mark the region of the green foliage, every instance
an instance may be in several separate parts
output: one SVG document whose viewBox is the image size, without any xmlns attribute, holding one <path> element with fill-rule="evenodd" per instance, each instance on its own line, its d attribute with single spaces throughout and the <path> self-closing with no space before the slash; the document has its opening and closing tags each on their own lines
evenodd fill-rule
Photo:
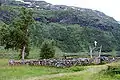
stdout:
<svg viewBox="0 0 120 80">
<path fill-rule="evenodd" d="M 103 31 L 97 29 L 86 27 L 82 27 L 76 24 L 74 25 L 63 24 L 53 23 L 46 24 L 41 22 L 36 22 L 36 24 L 31 29 L 31 41 L 34 46 L 38 46 L 39 43 L 40 45 L 43 41 L 43 40 L 47 38 L 48 39 L 52 39 L 56 41 L 56 46 L 62 50 L 64 52 L 68 52 L 72 53 L 71 52 L 75 53 L 80 51 L 84 52 L 88 52 L 89 45 L 93 45 L 95 40 L 98 42 L 98 46 L 103 46 L 102 51 L 112 51 L 113 48 L 117 45 L 116 42 L 115 38 L 111 32 Z"/>
<path fill-rule="evenodd" d="M 5 50 L 4 48 L 0 48 L 0 59 L 18 59 L 18 56 L 19 52 L 15 50 L 11 49 L 9 49 Z"/>
<path fill-rule="evenodd" d="M 120 78 L 120 62 L 119 61 L 111 64 L 109 64 L 107 66 L 108 68 L 107 69 L 100 72 L 99 71 L 99 75 L 97 74 L 94 78 L 94 79 L 99 80 L 119 80 Z M 101 77 L 98 77 L 99 76 Z"/>
<path fill-rule="evenodd" d="M 33 23 L 33 16 L 32 18 L 33 12 L 32 14 L 31 10 L 27 10 L 26 8 L 21 8 L 21 11 L 19 15 L 19 18 L 14 19 L 14 21 L 8 26 L 6 25 L 2 26 L 1 30 L 0 28 L 1 39 L 1 43 L 5 46 L 6 49 L 10 48 L 17 49 L 21 49 L 21 53 L 23 48 L 25 45 L 25 54 L 26 52 L 25 58 L 28 56 L 29 52 L 29 31 L 28 33 L 29 29 L 28 31 L 30 25 Z M 20 59 L 21 57 L 22 52 L 20 55 Z"/>
<path fill-rule="evenodd" d="M 40 47 L 40 46 L 44 40 L 45 39 L 53 39 L 57 42 L 56 46 L 62 50 L 64 52 L 76 53 L 77 52 L 88 52 L 88 49 L 89 45 L 93 45 L 93 44 L 95 40 L 98 42 L 98 46 L 103 46 L 102 51 L 107 52 L 112 51 L 114 47 L 115 50 L 120 50 L 120 31 L 119 26 L 115 21 L 115 20 L 107 16 L 102 13 L 97 11 L 93 11 L 88 9 L 84 9 L 76 10 L 69 8 L 66 10 L 61 10 L 63 9 L 57 10 L 51 10 L 44 8 L 42 10 L 34 9 L 33 14 L 34 19 L 37 20 L 34 25 L 31 26 L 33 27 L 29 27 L 29 31 L 32 32 L 27 34 L 30 36 L 30 40 L 28 40 L 24 38 L 26 43 L 29 42 L 30 42 L 32 46 L 35 46 Z M 18 16 L 21 12 L 21 8 L 16 6 L 10 6 L 4 5 L 0 8 L 0 12 L 4 11 L 2 12 L 5 14 L 0 15 L 1 20 L 5 23 L 8 24 L 12 21 L 14 17 L 20 19 L 18 18 L 23 18 L 22 21 L 16 20 L 15 22 L 15 26 L 17 21 L 17 25 L 25 22 L 24 21 L 23 19 L 29 19 L 28 14 L 26 18 L 25 17 L 26 15 L 22 17 Z M 102 16 L 103 16 L 103 18 L 99 17 L 98 14 Z M 14 34 L 19 34 L 26 35 L 21 33 L 16 33 Z M 11 25 L 10 28 L 14 28 L 12 30 L 15 28 Z M 32 20 L 25 20 L 26 22 Z M 3 16 L 5 17 L 3 20 Z M 18 29 L 15 31 L 19 30 L 21 29 Z M 29 13 L 29 11 L 27 8 L 26 11 L 27 9 Z M 11 42 L 10 39 L 9 41 Z M 22 14 L 24 14 L 23 12 Z"/>
<path fill-rule="evenodd" d="M 40 67 L 36 66 L 30 66 L 26 65 L 22 66 L 12 66 L 12 67 L 8 65 L 8 59 L 0 59 L 0 80 L 24 80 L 22 79 L 27 80 L 29 77 L 29 79 L 33 79 L 33 77 L 40 77 L 45 75 L 49 75 L 54 74 L 52 75 L 56 74 L 63 73 L 76 72 L 72 70 L 73 69 L 67 68 L 60 68 L 50 67 L 38 66 Z"/>
<path fill-rule="evenodd" d="M 49 41 L 47 40 L 43 42 L 41 47 L 40 56 L 43 60 L 44 59 L 53 58 L 55 54 L 55 51 L 54 44 L 53 40 Z"/>
</svg>

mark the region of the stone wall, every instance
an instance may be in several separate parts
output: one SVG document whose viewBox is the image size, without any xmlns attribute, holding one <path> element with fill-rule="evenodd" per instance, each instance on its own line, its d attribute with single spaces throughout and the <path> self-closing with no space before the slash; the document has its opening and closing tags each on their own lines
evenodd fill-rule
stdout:
<svg viewBox="0 0 120 80">
<path fill-rule="evenodd" d="M 14 60 L 9 60 L 9 65 L 20 65 L 25 64 L 33 66 L 46 66 L 59 67 L 63 67 L 61 68 L 74 66 L 82 65 L 80 66 L 85 65 L 96 64 L 100 64 L 101 60 L 101 58 L 97 57 L 95 58 L 76 58 L 62 59 L 47 59 L 33 60 L 18 61 Z M 108 60 L 107 58 L 106 61 Z"/>
<path fill-rule="evenodd" d="M 9 65 L 20 65 L 24 64 L 38 66 L 47 66 L 60 67 L 68 67 L 80 65 L 86 65 L 91 64 L 89 62 L 89 58 L 71 58 L 69 59 L 47 59 L 35 60 L 31 60 L 19 61 L 13 60 L 9 60 Z"/>
</svg>

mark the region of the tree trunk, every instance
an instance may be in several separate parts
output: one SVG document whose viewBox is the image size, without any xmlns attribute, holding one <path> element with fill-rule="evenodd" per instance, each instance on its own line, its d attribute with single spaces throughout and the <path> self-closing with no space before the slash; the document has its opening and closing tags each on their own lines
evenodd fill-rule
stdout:
<svg viewBox="0 0 120 80">
<path fill-rule="evenodd" d="M 24 61 L 25 53 L 25 46 L 23 46 L 22 51 L 22 59 L 24 65 Z"/>
</svg>

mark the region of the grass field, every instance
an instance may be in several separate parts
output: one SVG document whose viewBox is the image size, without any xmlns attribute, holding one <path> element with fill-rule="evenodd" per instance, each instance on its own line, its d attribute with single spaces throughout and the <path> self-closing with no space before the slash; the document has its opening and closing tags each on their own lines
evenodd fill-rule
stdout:
<svg viewBox="0 0 120 80">
<path fill-rule="evenodd" d="M 17 59 L 17 57 L 19 53 L 19 52 L 11 50 L 0 50 L 0 54 L 3 54 L 2 56 L 0 55 L 0 80 L 120 80 L 120 74 L 113 74 L 112 76 L 108 74 L 104 74 L 107 72 L 107 65 L 103 65 L 87 66 L 76 66 L 68 68 L 63 68 L 65 69 L 61 68 L 48 67 L 40 66 L 30 66 L 26 65 L 22 66 L 9 66 L 8 64 L 8 60 L 11 59 Z M 37 48 L 32 50 L 31 51 L 29 57 L 29 58 L 34 59 L 39 59 L 39 49 Z M 111 64 L 109 65 L 117 66 L 115 65 L 120 65 L 120 62 L 116 62 L 118 63 Z M 57 50 L 59 52 L 58 55 L 61 54 L 61 51 Z M 120 71 L 120 66 L 118 70 Z"/>
<path fill-rule="evenodd" d="M 87 70 L 81 71 L 82 72 L 75 75 L 72 75 L 68 76 L 70 75 L 67 76 L 65 75 L 61 77 L 55 77 L 48 80 L 120 80 L 120 74 L 115 74 L 110 73 L 109 75 L 109 73 L 107 75 L 108 70 L 107 72 L 108 65 L 111 66 L 115 67 L 116 65 L 119 69 L 120 72 L 120 62 L 116 62 L 118 63 L 114 63 L 105 65 L 91 66 L 91 68 L 86 71 Z M 111 74 L 113 74 L 112 75 L 110 75 Z"/>
<path fill-rule="evenodd" d="M 62 73 L 66 73 L 80 71 L 84 69 L 84 67 L 79 67 L 78 69 L 78 67 L 64 68 L 66 69 L 59 68 L 49 67 L 35 66 L 30 66 L 26 65 L 22 66 L 9 66 L 8 63 L 8 59 L 0 59 L 0 80 L 24 80 L 30 77 L 33 77 L 45 75 L 55 74 Z"/>
<path fill-rule="evenodd" d="M 18 55 L 20 54 L 20 51 L 13 50 L 11 49 L 7 50 L 3 49 L 0 48 L 0 58 L 14 59 L 18 59 Z M 28 57 L 28 58 L 33 59 L 39 59 L 40 57 L 39 58 L 40 54 L 40 48 L 36 47 L 33 48 L 32 46 Z M 76 53 L 67 53 L 65 54 L 71 57 L 90 57 L 88 54 L 88 52 L 80 52 Z M 63 56 L 65 53 L 66 52 L 62 52 L 59 48 L 55 47 L 56 51 L 55 54 L 55 58 L 59 58 Z M 109 53 L 101 53 L 104 54 L 112 54 L 112 52 L 107 52 Z M 73 56 L 76 55 L 78 56 Z"/>
<path fill-rule="evenodd" d="M 26 65 L 22 66 L 9 66 L 8 63 L 8 59 L 0 59 L 0 80 L 120 80 L 120 76 L 119 74 L 113 75 L 115 76 L 111 76 L 108 74 L 109 75 L 104 74 L 104 71 L 102 71 L 107 69 L 107 65 L 102 65 L 88 66 L 82 67 L 84 66 L 79 66 L 68 68 L 63 68 L 65 69 L 61 68 L 48 67 L 36 66 L 30 66 Z M 117 63 L 113 65 L 119 64 Z"/>
</svg>

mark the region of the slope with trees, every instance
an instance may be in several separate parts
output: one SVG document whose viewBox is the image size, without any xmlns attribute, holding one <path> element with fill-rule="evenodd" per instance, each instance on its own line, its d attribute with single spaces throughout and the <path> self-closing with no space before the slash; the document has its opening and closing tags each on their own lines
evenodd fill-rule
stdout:
<svg viewBox="0 0 120 80">
<path fill-rule="evenodd" d="M 81 8 L 65 6 L 61 5 L 53 5 L 48 3 L 44 1 L 36 1 L 35 4 L 36 2 L 35 6 L 41 4 L 42 8 L 38 7 L 39 8 L 34 7 L 30 7 L 30 8 L 33 12 L 33 17 L 35 21 L 35 22 L 30 29 L 30 40 L 31 46 L 35 46 L 40 47 L 44 39 L 52 39 L 56 41 L 56 46 L 60 48 L 62 51 L 67 52 L 75 52 L 88 50 L 90 44 L 91 46 L 95 40 L 98 42 L 98 45 L 103 45 L 103 51 L 112 51 L 113 49 L 118 50 L 120 50 L 120 45 L 119 47 L 120 41 L 119 43 L 120 37 L 120 27 L 119 29 L 120 24 L 111 17 L 108 16 L 101 12 L 94 10 Z M 12 21 L 13 23 L 14 18 L 19 18 L 20 8 L 20 6 L 8 4 L 4 4 L 6 5 L 2 5 L 0 9 L 0 18 L 1 21 L 9 26 Z M 47 5 L 54 6 L 52 7 L 46 8 L 45 6 Z"/>
</svg>

